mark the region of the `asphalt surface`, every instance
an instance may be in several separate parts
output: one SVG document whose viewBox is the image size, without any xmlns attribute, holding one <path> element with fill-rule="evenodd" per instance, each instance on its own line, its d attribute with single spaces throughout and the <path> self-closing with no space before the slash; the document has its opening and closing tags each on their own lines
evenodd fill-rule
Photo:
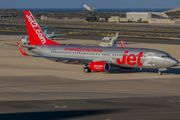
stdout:
<svg viewBox="0 0 180 120">
<path fill-rule="evenodd" d="M 152 92 L 147 92 L 143 95 L 139 89 L 139 93 L 133 93 L 133 91 L 129 90 L 129 93 L 125 93 L 123 90 L 119 93 L 117 89 L 116 92 L 109 92 L 102 89 L 109 88 L 118 89 L 109 86 L 113 85 L 117 85 L 124 84 L 123 82 L 132 82 L 139 85 L 142 81 L 142 86 L 145 82 L 143 81 L 148 81 L 152 83 L 152 79 L 140 80 L 135 80 L 131 81 L 129 80 L 123 81 L 125 80 L 99 81 L 90 80 L 88 81 L 82 81 L 58 77 L 46 76 L 21 76 L 7 77 L 3 76 L 5 77 L 0 77 L 1 86 L 1 90 L 0 94 L 1 98 L 0 107 L 0 120 L 10 120 L 14 119 L 21 120 L 60 120 L 64 119 L 71 120 L 117 120 L 121 119 L 126 120 L 180 120 L 180 97 L 176 96 L 158 97 L 151 97 L 153 96 Z M 170 79 L 156 79 L 156 81 L 163 80 L 167 82 Z M 82 91 L 76 91 L 83 88 L 87 88 Z M 179 78 L 172 80 L 177 83 L 178 79 Z M 99 85 L 99 90 L 94 92 L 98 87 Z M 69 95 L 70 99 L 66 99 Z M 2 101 L 2 98 L 7 99 Z M 87 97 L 89 99 L 84 99 Z M 40 100 L 45 98 L 45 100 Z M 16 98 L 16 100 L 12 99 Z"/>
<path fill-rule="evenodd" d="M 93 72 L 89 74 L 83 73 L 83 66 L 80 65 L 56 63 L 45 59 L 22 56 L 17 46 L 4 46 L 0 46 L 0 98 L 0 120 L 9 120 L 13 119 L 22 120 L 60 120 L 64 119 L 71 120 L 120 120 L 118 119 L 127 120 L 180 120 L 180 83 L 179 79 L 180 75 L 180 67 L 178 66 L 167 71 L 163 72 L 162 76 L 157 75 L 157 70 L 152 70 L 144 69 L 140 71 L 137 69 L 133 71 L 124 71 L 104 73 L 102 72 Z M 169 53 L 180 62 L 179 43 L 178 39 L 174 41 L 163 39 L 150 39 L 128 38 L 124 40 L 127 47 L 144 47 L 163 50 Z M 98 44 L 102 38 L 101 36 L 77 36 L 74 35 L 70 36 L 66 36 L 54 39 L 57 42 L 63 43 L 83 44 Z M 19 39 L 8 37 L 0 37 L 0 42 L 15 44 Z"/>
<path fill-rule="evenodd" d="M 0 120 L 10 120 L 14 119 L 21 120 L 62 120 L 62 119 L 73 120 L 117 120 L 121 119 L 126 120 L 178 120 L 180 117 L 180 97 L 154 97 L 150 98 L 121 98 L 93 99 L 89 99 L 59 100 L 47 100 L 25 101 L 10 101 L 0 102 L 1 109 Z"/>
</svg>

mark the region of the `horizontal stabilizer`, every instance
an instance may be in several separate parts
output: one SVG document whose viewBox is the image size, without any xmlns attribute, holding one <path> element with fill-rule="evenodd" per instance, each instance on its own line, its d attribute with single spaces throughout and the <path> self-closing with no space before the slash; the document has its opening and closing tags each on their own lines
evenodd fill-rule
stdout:
<svg viewBox="0 0 180 120">
<path fill-rule="evenodd" d="M 26 56 L 30 56 L 27 54 L 26 53 L 18 42 L 17 43 L 17 44 L 22 54 Z"/>
</svg>

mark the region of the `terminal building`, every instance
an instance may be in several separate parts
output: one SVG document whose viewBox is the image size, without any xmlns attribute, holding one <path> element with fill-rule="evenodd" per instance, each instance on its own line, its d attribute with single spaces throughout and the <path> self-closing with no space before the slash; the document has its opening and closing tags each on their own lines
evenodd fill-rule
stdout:
<svg viewBox="0 0 180 120">
<path fill-rule="evenodd" d="M 130 21 L 137 22 L 141 20 L 142 22 L 145 21 L 149 21 L 151 19 L 169 19 L 169 18 L 165 13 L 157 12 L 127 12 L 126 14 L 126 18 Z"/>
<path fill-rule="evenodd" d="M 111 16 L 111 18 L 108 18 L 108 21 L 111 22 L 115 22 L 119 23 L 120 19 L 120 16 Z"/>
<path fill-rule="evenodd" d="M 123 22 L 140 22 L 155 23 L 171 24 L 179 24 L 179 22 L 174 21 L 176 20 L 169 19 L 169 18 L 165 13 L 159 12 L 127 12 L 126 14 L 126 18 L 120 18 L 120 16 L 111 16 L 111 18 L 109 18 L 109 22 L 118 22 L 116 23 Z"/>
</svg>

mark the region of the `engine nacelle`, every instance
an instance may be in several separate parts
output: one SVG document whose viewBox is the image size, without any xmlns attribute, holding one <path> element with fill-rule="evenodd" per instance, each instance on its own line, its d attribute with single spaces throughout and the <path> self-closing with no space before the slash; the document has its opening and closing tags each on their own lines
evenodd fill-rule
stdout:
<svg viewBox="0 0 180 120">
<path fill-rule="evenodd" d="M 94 61 L 96 62 L 91 62 L 89 65 L 90 70 L 93 71 L 109 71 L 110 67 L 110 64 L 104 61 Z"/>
</svg>

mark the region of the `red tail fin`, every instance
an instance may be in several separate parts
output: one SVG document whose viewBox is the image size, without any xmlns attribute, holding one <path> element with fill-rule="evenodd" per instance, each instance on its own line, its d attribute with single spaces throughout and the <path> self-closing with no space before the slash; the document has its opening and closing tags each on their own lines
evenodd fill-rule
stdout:
<svg viewBox="0 0 180 120">
<path fill-rule="evenodd" d="M 46 38 L 38 24 L 34 18 L 30 11 L 24 11 L 25 18 L 26 22 L 27 29 L 30 43 L 30 45 L 60 45 L 60 44 Z"/>
<path fill-rule="evenodd" d="M 121 45 L 122 47 L 126 47 L 122 39 L 121 40 Z"/>
</svg>

